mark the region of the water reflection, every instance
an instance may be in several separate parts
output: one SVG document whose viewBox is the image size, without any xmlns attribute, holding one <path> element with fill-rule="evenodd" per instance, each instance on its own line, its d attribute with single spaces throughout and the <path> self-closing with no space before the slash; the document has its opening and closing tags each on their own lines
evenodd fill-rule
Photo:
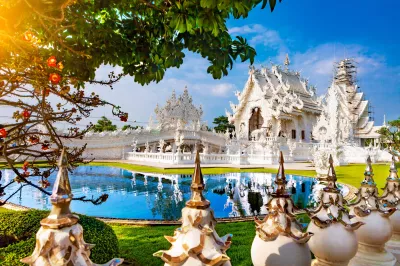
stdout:
<svg viewBox="0 0 400 266">
<path fill-rule="evenodd" d="M 70 175 L 72 191 L 75 196 L 97 197 L 105 192 L 109 194 L 108 201 L 98 207 L 87 203 L 74 201 L 71 207 L 76 212 L 95 216 L 121 218 L 154 219 L 179 219 L 181 215 L 181 210 L 190 196 L 191 175 L 170 175 L 133 172 L 111 167 L 80 166 Z M 267 213 L 265 205 L 269 200 L 274 187 L 274 174 L 262 173 L 230 173 L 219 175 L 204 175 L 206 186 L 204 193 L 206 198 L 210 201 L 216 217 L 234 217 L 258 215 Z M 322 186 L 314 180 L 309 178 L 291 175 L 287 175 L 288 189 L 297 205 L 303 208 L 308 205 L 312 205 L 318 193 L 313 193 L 313 188 L 316 192 Z M 27 186 L 23 188 L 22 194 L 12 197 L 11 202 L 39 209 L 49 209 L 51 205 L 47 196 L 33 188 Z M 4 183 L 14 177 L 10 170 L 3 170 Z M 8 195 L 17 187 L 13 185 L 5 190 Z M 56 176 L 55 173 L 48 178 L 53 185 Z M 46 190 L 51 192 L 51 186 Z"/>
</svg>

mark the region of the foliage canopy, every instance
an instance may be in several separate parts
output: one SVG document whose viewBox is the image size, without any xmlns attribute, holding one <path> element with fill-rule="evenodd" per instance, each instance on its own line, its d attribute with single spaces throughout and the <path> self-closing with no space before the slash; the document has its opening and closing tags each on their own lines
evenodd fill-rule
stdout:
<svg viewBox="0 0 400 266">
<path fill-rule="evenodd" d="M 66 72 L 84 81 L 93 80 L 95 76 L 95 70 L 103 64 L 117 65 L 122 66 L 124 74 L 132 75 L 139 84 L 147 84 L 152 81 L 160 81 L 168 68 L 181 66 L 186 51 L 197 53 L 211 62 L 207 72 L 217 79 L 226 75 L 236 59 L 253 63 L 256 52 L 240 35 L 233 39 L 228 32 L 226 21 L 230 18 L 246 18 L 251 10 L 258 6 L 264 7 L 269 3 L 272 12 L 276 4 L 277 0 L 222 0 L 190 0 L 182 1 L 160 0 L 153 1 L 143 0 L 57 0 L 50 1 L 40 0 L 33 1 L 8 0 L 0 2 L 0 30 L 8 33 L 9 37 L 0 39 L 0 47 L 9 43 L 14 47 L 23 32 L 31 31 L 45 48 L 43 53 L 63 58 Z"/>
</svg>

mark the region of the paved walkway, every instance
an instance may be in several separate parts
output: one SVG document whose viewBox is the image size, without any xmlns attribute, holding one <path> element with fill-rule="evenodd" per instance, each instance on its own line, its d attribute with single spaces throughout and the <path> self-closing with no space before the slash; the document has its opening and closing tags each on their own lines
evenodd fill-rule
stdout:
<svg viewBox="0 0 400 266">
<path fill-rule="evenodd" d="M 190 169 L 194 168 L 192 164 L 168 164 L 164 163 L 144 162 L 140 161 L 120 160 L 95 160 L 95 162 L 110 162 L 123 163 L 142 166 L 146 166 L 158 168 L 166 170 L 167 169 Z M 266 164 L 264 165 L 243 165 L 221 164 L 202 164 L 201 167 L 204 168 L 224 168 L 247 169 L 253 169 L 274 168 L 278 168 L 279 164 L 271 165 Z M 287 163 L 285 162 L 285 169 L 298 170 L 316 170 L 311 164 L 307 162 L 303 162 Z"/>
</svg>

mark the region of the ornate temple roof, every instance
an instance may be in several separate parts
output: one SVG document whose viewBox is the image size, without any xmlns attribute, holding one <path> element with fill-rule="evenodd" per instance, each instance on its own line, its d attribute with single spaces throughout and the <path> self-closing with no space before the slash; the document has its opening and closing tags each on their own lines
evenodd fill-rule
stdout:
<svg viewBox="0 0 400 266">
<path fill-rule="evenodd" d="M 156 118 L 159 124 L 159 128 L 175 128 L 178 126 L 178 122 L 185 124 L 190 122 L 195 123 L 201 121 L 203 113 L 202 107 L 200 106 L 197 108 L 193 103 L 192 97 L 190 96 L 188 91 L 185 86 L 184 93 L 177 98 L 174 90 L 171 96 L 166 102 L 165 106 L 161 107 L 157 104 L 155 111 Z"/>
<path fill-rule="evenodd" d="M 242 111 L 246 105 L 251 94 L 258 93 L 260 98 L 265 98 L 273 116 L 278 117 L 282 114 L 287 114 L 304 112 L 320 113 L 321 109 L 316 99 L 316 87 L 308 85 L 308 80 L 301 77 L 299 72 L 289 70 L 288 66 L 290 62 L 287 57 L 285 61 L 286 66 L 284 70 L 278 65 L 274 65 L 270 68 L 265 67 L 260 69 L 251 68 L 249 72 L 249 77 L 242 92 L 235 92 L 239 102 L 237 105 L 231 104 L 233 114 L 227 112 L 228 118 L 230 115 L 230 120 L 234 120 L 240 116 Z"/>
</svg>

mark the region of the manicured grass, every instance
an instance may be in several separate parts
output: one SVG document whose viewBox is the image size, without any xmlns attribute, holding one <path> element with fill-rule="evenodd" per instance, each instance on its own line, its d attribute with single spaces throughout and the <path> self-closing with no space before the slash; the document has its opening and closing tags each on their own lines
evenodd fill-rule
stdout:
<svg viewBox="0 0 400 266">
<path fill-rule="evenodd" d="M 365 165 L 359 164 L 351 164 L 353 165 L 341 166 L 335 168 L 337 175 L 338 181 L 342 183 L 349 184 L 359 188 L 360 184 L 364 178 Z M 382 192 L 382 189 L 386 183 L 386 179 L 389 175 L 389 171 L 390 163 L 386 164 L 374 164 L 373 167 L 374 175 L 374 179 L 380 192 Z M 397 168 L 400 168 L 400 164 L 397 164 Z"/>
<path fill-rule="evenodd" d="M 136 226 L 113 225 L 112 227 L 119 240 L 120 256 L 124 258 L 135 265 L 162 265 L 162 260 L 152 255 L 155 252 L 159 250 L 166 250 L 170 248 L 170 243 L 162 236 L 166 235 L 173 236 L 173 233 L 177 226 L 154 226 L 150 227 Z M 233 243 L 227 254 L 231 259 L 232 265 L 245 266 L 252 265 L 250 255 L 251 245 L 255 235 L 254 222 L 240 222 L 234 223 L 217 224 L 216 229 L 219 235 L 222 236 L 232 232 L 233 236 Z"/>
<path fill-rule="evenodd" d="M 103 166 L 116 167 L 121 168 L 127 170 L 141 172 L 157 173 L 170 174 L 193 174 L 193 168 L 183 168 L 185 169 L 178 168 L 164 169 L 155 167 L 136 165 L 126 163 L 110 162 L 92 162 L 88 165 L 99 166 Z M 277 172 L 277 169 L 269 168 L 256 168 L 252 169 L 252 168 L 247 169 L 229 168 L 202 168 L 203 174 L 218 174 L 238 172 L 260 172 L 273 173 Z M 286 173 L 291 174 L 301 175 L 313 177 L 315 176 L 315 171 L 311 170 L 285 170 Z"/>
</svg>

